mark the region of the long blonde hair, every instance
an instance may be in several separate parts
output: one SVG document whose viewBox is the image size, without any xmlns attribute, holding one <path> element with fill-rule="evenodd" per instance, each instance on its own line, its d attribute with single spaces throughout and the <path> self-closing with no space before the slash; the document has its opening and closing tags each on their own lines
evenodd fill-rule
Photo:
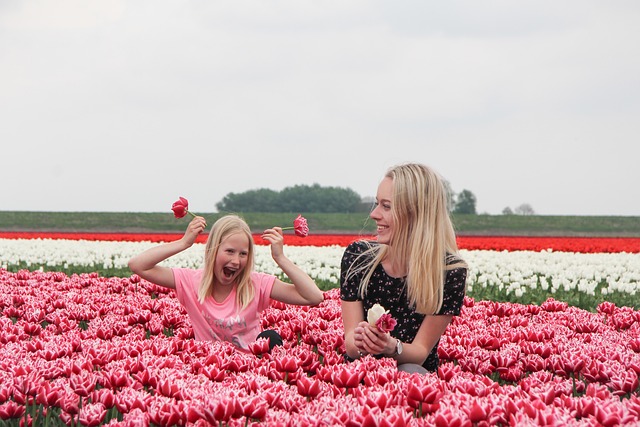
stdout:
<svg viewBox="0 0 640 427">
<path fill-rule="evenodd" d="M 245 221 L 237 215 L 230 214 L 222 217 L 215 222 L 209 234 L 205 249 L 205 261 L 202 279 L 198 292 L 198 299 L 200 303 L 204 303 L 206 297 L 213 295 L 214 282 L 216 278 L 214 268 L 216 259 L 220 245 L 227 237 L 234 234 L 241 233 L 247 237 L 249 244 L 249 248 L 246 265 L 238 278 L 236 293 L 236 301 L 240 311 L 243 309 L 251 302 L 254 297 L 254 287 L 252 283 L 251 276 L 254 266 L 254 241 L 249 227 Z"/>
<path fill-rule="evenodd" d="M 395 165 L 387 171 L 385 178 L 390 178 L 393 183 L 393 194 L 391 204 L 391 212 L 394 222 L 393 231 L 389 245 L 380 244 L 372 247 L 360 256 L 373 256 L 369 262 L 363 263 L 347 273 L 348 277 L 362 271 L 366 273 L 360 285 L 360 294 L 363 299 L 366 294 L 367 288 L 375 267 L 393 252 L 394 260 L 404 263 L 400 266 L 407 272 L 406 282 L 408 303 L 420 314 L 434 314 L 442 307 L 445 275 L 447 270 L 467 266 L 459 256 L 453 225 L 448 211 L 447 194 L 443 181 L 436 172 L 424 165 L 415 163 Z"/>
</svg>

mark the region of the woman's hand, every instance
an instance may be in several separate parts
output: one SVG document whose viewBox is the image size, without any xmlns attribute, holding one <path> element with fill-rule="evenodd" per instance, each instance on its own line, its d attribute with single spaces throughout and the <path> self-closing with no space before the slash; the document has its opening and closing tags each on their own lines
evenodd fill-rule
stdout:
<svg viewBox="0 0 640 427">
<path fill-rule="evenodd" d="M 261 237 L 266 240 L 270 243 L 272 258 L 276 259 L 283 256 L 283 246 L 284 242 L 282 229 L 279 227 L 274 227 L 264 231 Z"/>
<path fill-rule="evenodd" d="M 355 346 L 356 346 L 361 357 L 370 353 L 366 349 L 364 344 L 365 330 L 368 325 L 367 321 L 361 321 L 354 329 L 354 334 L 353 332 L 354 342 Z"/>
<path fill-rule="evenodd" d="M 363 353 L 368 354 L 376 354 L 390 355 L 394 353 L 395 349 L 395 342 L 393 338 L 391 338 L 390 334 L 381 332 L 376 326 L 372 326 L 368 322 L 362 321 L 355 330 L 362 326 L 363 331 L 361 343 L 362 342 Z M 354 339 L 356 338 L 354 334 Z"/>
</svg>

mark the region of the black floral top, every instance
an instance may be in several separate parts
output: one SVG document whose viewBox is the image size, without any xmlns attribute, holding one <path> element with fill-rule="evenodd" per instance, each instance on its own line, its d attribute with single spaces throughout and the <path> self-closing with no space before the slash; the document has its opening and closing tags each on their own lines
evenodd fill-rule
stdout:
<svg viewBox="0 0 640 427">
<path fill-rule="evenodd" d="M 408 343 L 413 341 L 426 315 L 417 313 L 409 306 L 405 284 L 405 278 L 395 278 L 388 275 L 380 263 L 374 271 L 369 283 L 366 297 L 363 301 L 364 319 L 366 319 L 368 310 L 377 303 L 383 306 L 397 321 L 397 325 L 391 333 L 393 337 Z M 358 241 L 350 244 L 344 252 L 341 263 L 340 294 L 343 301 L 360 301 L 361 299 L 358 294 L 360 282 L 367 272 L 361 272 L 346 281 L 347 272 L 356 259 L 372 245 L 377 245 L 377 242 L 370 242 Z M 462 267 L 447 271 L 444 287 L 443 303 L 441 308 L 435 315 L 459 315 L 462 307 L 466 286 L 467 269 Z M 436 371 L 439 363 L 438 355 L 438 341 L 423 364 L 424 368 L 430 371 Z M 359 265 L 370 260 L 363 257 L 357 261 Z"/>
</svg>

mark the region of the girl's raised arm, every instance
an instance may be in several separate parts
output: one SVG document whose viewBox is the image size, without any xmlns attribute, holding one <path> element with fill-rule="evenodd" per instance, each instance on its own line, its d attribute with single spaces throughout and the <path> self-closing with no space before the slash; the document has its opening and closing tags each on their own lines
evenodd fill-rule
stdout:
<svg viewBox="0 0 640 427">
<path fill-rule="evenodd" d="M 175 288 L 175 283 L 172 269 L 157 265 L 172 256 L 187 249 L 192 246 L 198 235 L 206 228 L 206 220 L 202 217 L 195 217 L 190 222 L 184 235 L 181 239 L 156 246 L 145 251 L 129 260 L 128 265 L 132 272 L 153 283 L 168 288 Z"/>
<path fill-rule="evenodd" d="M 282 229 L 278 227 L 266 230 L 261 237 L 271 243 L 271 252 L 274 260 L 293 284 L 286 283 L 278 279 L 276 279 L 271 292 L 271 298 L 285 303 L 299 305 L 316 305 L 324 300 L 324 294 L 317 286 L 313 279 L 284 255 L 283 248 L 283 238 Z"/>
</svg>

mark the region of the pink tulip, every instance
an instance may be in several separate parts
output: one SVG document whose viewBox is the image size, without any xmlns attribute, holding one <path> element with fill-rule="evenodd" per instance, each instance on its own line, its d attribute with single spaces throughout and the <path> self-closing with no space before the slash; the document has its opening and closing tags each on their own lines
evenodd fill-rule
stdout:
<svg viewBox="0 0 640 427">
<path fill-rule="evenodd" d="M 393 331 L 397 323 L 397 322 L 389 313 L 383 313 L 380 317 L 376 322 L 376 326 L 381 332 L 385 333 Z"/>
<path fill-rule="evenodd" d="M 639 382 L 638 375 L 633 371 L 627 371 L 625 372 L 620 372 L 616 375 L 611 378 L 609 384 L 614 394 L 620 396 L 633 393 L 637 390 L 639 386 Z"/>
<path fill-rule="evenodd" d="M 52 386 L 50 382 L 43 382 L 41 386 L 38 389 L 36 398 L 36 402 L 41 405 L 50 406 L 57 406 L 59 401 L 62 394 L 61 390 L 57 387 Z"/>
<path fill-rule="evenodd" d="M 16 403 L 12 401 L 8 401 L 0 406 L 0 420 L 7 420 L 17 418 L 23 417 L 25 411 L 25 407 Z"/>
<path fill-rule="evenodd" d="M 151 415 L 152 421 L 156 424 L 166 426 L 181 425 L 185 425 L 187 416 L 187 408 L 183 401 L 177 401 L 175 404 L 167 402 L 160 405 L 157 405 Z"/>
<path fill-rule="evenodd" d="M 440 400 L 444 393 L 441 385 L 434 382 L 424 381 L 412 381 L 409 385 L 407 391 L 407 402 L 410 407 L 418 410 L 420 414 L 431 413 L 438 409 Z"/>
<path fill-rule="evenodd" d="M 174 382 L 168 379 L 159 380 L 156 390 L 161 394 L 168 397 L 180 399 L 182 395 L 182 389 Z"/>
<path fill-rule="evenodd" d="M 78 374 L 73 375 L 69 378 L 69 382 L 71 387 L 74 392 L 80 396 L 87 397 L 94 389 L 96 385 L 96 377 L 92 374 L 85 371 L 85 372 Z"/>
<path fill-rule="evenodd" d="M 269 339 L 265 338 L 258 338 L 257 340 L 249 344 L 249 348 L 253 355 L 260 356 L 264 354 L 269 353 L 270 350 L 269 345 Z"/>
<path fill-rule="evenodd" d="M 307 237 L 309 233 L 309 230 L 306 218 L 302 217 L 300 214 L 294 219 L 294 223 L 293 227 L 282 227 L 282 231 L 283 230 L 293 229 L 296 235 L 300 237 Z"/>
<path fill-rule="evenodd" d="M 78 421 L 83 425 L 87 427 L 95 427 L 101 424 L 106 416 L 107 412 L 106 408 L 104 407 L 102 403 L 90 403 L 83 406 L 80 410 L 78 414 Z"/>
<path fill-rule="evenodd" d="M 296 386 L 299 394 L 306 397 L 310 398 L 314 398 L 320 394 L 321 390 L 321 382 L 317 380 L 303 375 L 298 378 L 296 382 Z"/>
<path fill-rule="evenodd" d="M 11 395 L 13 391 L 13 386 L 10 387 L 8 384 L 0 384 L 0 404 L 1 404 L 7 401 Z M 47 384 L 49 383 L 44 383 Z"/>
<path fill-rule="evenodd" d="M 210 365 L 201 367 L 201 372 L 206 376 L 213 381 L 220 382 L 225 379 L 227 375 L 225 370 L 220 368 L 216 365 Z"/>
<path fill-rule="evenodd" d="M 282 372 L 286 372 L 290 373 L 292 372 L 296 372 L 298 369 L 299 362 L 297 358 L 290 356 L 284 355 L 286 356 L 275 357 L 275 367 L 277 371 Z"/>
<path fill-rule="evenodd" d="M 227 397 L 225 398 L 220 398 L 213 402 L 205 406 L 204 411 L 205 419 L 212 424 L 216 424 L 224 422 L 227 423 L 234 415 L 236 408 L 236 397 Z"/>
<path fill-rule="evenodd" d="M 264 419 L 266 415 L 268 410 L 268 406 L 265 400 L 258 398 L 249 398 L 239 402 L 240 410 L 241 414 L 249 419 L 258 420 Z"/>
<path fill-rule="evenodd" d="M 298 215 L 298 216 L 294 221 L 294 228 L 296 236 L 305 237 L 309 234 L 309 230 L 306 219 L 300 215 Z"/>
<path fill-rule="evenodd" d="M 433 418 L 433 425 L 437 427 L 472 427 L 467 416 L 463 411 L 457 408 L 448 407 L 444 410 L 437 412 Z"/>
<path fill-rule="evenodd" d="M 360 383 L 364 376 L 364 372 L 363 372 L 356 368 L 357 369 L 352 368 L 352 365 L 345 365 L 347 366 L 342 366 L 332 373 L 331 379 L 336 386 L 340 388 L 345 388 L 349 389 L 357 387 Z"/>
</svg>

